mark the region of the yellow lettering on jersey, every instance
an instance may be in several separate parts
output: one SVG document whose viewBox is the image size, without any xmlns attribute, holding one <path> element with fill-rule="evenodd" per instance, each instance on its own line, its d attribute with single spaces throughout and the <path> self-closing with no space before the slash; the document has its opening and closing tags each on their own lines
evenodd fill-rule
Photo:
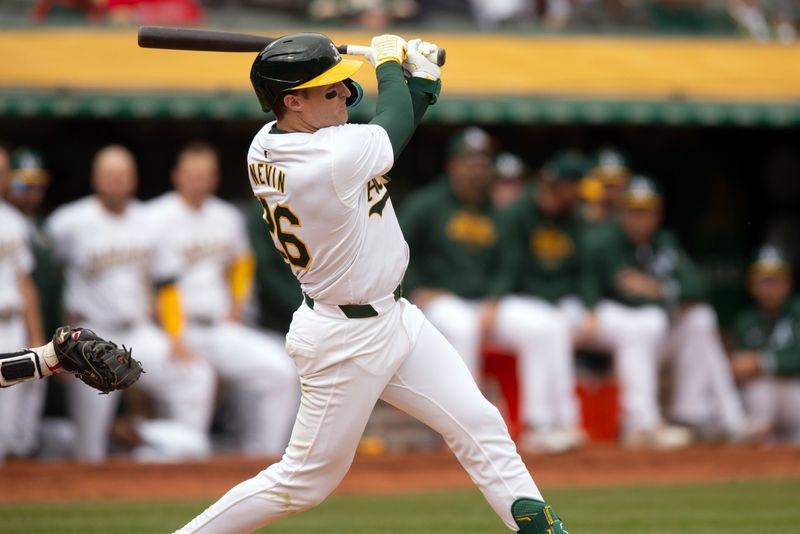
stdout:
<svg viewBox="0 0 800 534">
<path fill-rule="evenodd" d="M 94 276 L 99 275 L 105 271 L 122 266 L 129 266 L 138 264 L 144 266 L 150 261 L 152 251 L 149 246 L 131 247 L 126 247 L 122 245 L 89 255 L 82 269 L 89 275 Z"/>
<path fill-rule="evenodd" d="M 445 229 L 447 237 L 455 241 L 461 242 L 468 245 L 479 247 L 486 247 L 494 244 L 497 240 L 497 233 L 494 223 L 490 217 L 479 213 L 461 210 L 455 213 L 448 222 Z"/>
<path fill-rule="evenodd" d="M 532 254 L 542 262 L 552 264 L 559 263 L 572 255 L 574 251 L 575 246 L 570 236 L 557 228 L 552 227 L 540 226 L 531 232 L 529 244 Z"/>
<path fill-rule="evenodd" d="M 379 199 L 371 205 L 369 212 L 369 216 L 376 214 L 381 217 L 384 209 L 389 198 L 388 191 L 385 185 L 388 181 L 383 176 L 371 179 L 367 184 L 367 195 L 368 203 L 372 203 L 374 199 Z M 381 197 L 381 192 L 383 193 Z"/>
<path fill-rule="evenodd" d="M 261 185 L 271 187 L 285 194 L 285 172 L 274 166 L 266 163 L 250 163 L 249 170 L 250 177 L 254 185 Z"/>
<path fill-rule="evenodd" d="M 377 198 L 381 191 L 385 190 L 385 187 L 379 178 L 372 178 L 367 184 L 367 192 L 368 202 L 372 202 L 373 198 Z M 376 195 L 373 197 L 373 193 Z"/>
</svg>

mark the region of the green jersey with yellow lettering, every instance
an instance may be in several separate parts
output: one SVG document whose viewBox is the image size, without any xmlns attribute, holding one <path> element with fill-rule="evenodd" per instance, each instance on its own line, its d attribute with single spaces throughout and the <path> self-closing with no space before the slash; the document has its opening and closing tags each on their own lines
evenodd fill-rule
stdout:
<svg viewBox="0 0 800 534">
<path fill-rule="evenodd" d="M 586 223 L 578 214 L 570 212 L 558 217 L 548 217 L 538 206 L 535 199 L 535 188 L 529 188 L 518 201 L 511 205 L 504 215 L 502 231 L 501 266 L 496 275 L 493 290 L 497 296 L 513 293 L 532 295 L 552 302 L 569 295 L 579 296 L 590 305 L 594 303 L 595 291 L 584 275 L 586 258 L 584 242 Z"/>
<path fill-rule="evenodd" d="M 735 323 L 736 343 L 739 350 L 750 350 L 760 352 L 764 366 L 768 371 L 778 375 L 787 376 L 800 376 L 800 298 L 792 297 L 785 304 L 780 313 L 772 317 L 768 316 L 755 306 L 743 311 L 738 315 Z"/>
<path fill-rule="evenodd" d="M 464 298 L 473 299 L 482 298 L 490 294 L 490 282 L 498 265 L 499 230 L 497 213 L 487 200 L 479 206 L 467 205 L 458 199 L 447 178 L 443 178 L 418 191 L 407 200 L 400 211 L 399 220 L 411 252 L 411 257 L 404 284 L 408 291 L 421 287 L 442 289 Z"/>
</svg>

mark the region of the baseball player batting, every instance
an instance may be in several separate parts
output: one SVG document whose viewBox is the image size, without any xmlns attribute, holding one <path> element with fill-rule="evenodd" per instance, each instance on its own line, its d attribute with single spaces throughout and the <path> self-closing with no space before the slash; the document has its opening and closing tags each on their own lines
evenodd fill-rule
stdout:
<svg viewBox="0 0 800 534">
<path fill-rule="evenodd" d="M 251 479 L 243 481 L 178 532 L 183 533 L 246 533 L 319 504 L 334 490 L 348 470 L 375 402 L 381 398 L 439 431 L 507 528 L 524 534 L 567 533 L 560 519 L 545 501 L 518 454 L 498 410 L 483 397 L 461 357 L 415 306 L 403 298 L 400 286 L 410 256 L 387 191 L 387 174 L 440 90 L 440 68 L 424 56 L 434 45 L 387 34 L 373 38 L 367 56 L 376 70 L 378 85 L 377 114 L 368 125 L 347 124 L 347 105 L 354 105 L 360 92 L 351 78 L 364 63 L 341 58 L 332 42 L 324 35 L 306 33 L 283 36 L 264 48 L 252 64 L 251 81 L 264 111 L 274 111 L 278 120 L 267 123 L 255 136 L 248 153 L 249 178 L 255 196 L 261 201 L 270 237 L 302 285 L 303 301 L 295 313 L 285 343 L 300 373 L 302 397 L 290 442 L 282 459 Z"/>
</svg>

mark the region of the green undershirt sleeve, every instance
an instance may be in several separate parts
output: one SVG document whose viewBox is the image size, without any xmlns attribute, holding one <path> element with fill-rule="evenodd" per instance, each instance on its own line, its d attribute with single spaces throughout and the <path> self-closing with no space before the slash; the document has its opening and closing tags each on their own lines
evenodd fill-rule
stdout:
<svg viewBox="0 0 800 534">
<path fill-rule="evenodd" d="M 377 68 L 378 88 L 378 98 L 376 108 L 376 115 L 369 124 L 376 124 L 386 129 L 396 159 L 410 139 L 416 127 L 421 120 L 428 106 L 435 102 L 439 89 L 440 83 L 418 78 L 412 78 L 406 83 L 401 66 L 394 62 L 387 62 Z"/>
</svg>

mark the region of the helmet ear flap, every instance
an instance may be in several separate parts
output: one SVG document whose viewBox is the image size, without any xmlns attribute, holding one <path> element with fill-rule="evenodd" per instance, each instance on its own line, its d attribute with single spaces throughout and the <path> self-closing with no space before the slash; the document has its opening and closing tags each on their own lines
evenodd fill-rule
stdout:
<svg viewBox="0 0 800 534">
<path fill-rule="evenodd" d="M 350 78 L 345 79 L 341 82 L 347 87 L 351 94 L 345 101 L 347 107 L 354 107 L 362 100 L 363 96 L 363 90 L 360 84 Z"/>
</svg>

